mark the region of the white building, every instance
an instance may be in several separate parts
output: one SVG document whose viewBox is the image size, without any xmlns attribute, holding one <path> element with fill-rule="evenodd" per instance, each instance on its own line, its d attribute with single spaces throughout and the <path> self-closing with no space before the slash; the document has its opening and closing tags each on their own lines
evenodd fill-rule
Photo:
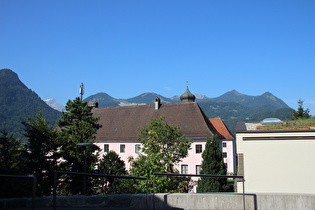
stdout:
<svg viewBox="0 0 315 210">
<path fill-rule="evenodd" d="M 314 182 L 315 168 L 314 164 L 315 160 L 315 129 L 299 130 L 259 130 L 256 124 L 244 124 L 238 124 L 236 131 L 236 145 L 238 161 L 238 175 L 244 175 L 245 179 L 245 193 L 310 193 L 315 194 L 315 184 Z M 242 183 L 238 183 L 238 192 L 242 192 Z"/>
</svg>

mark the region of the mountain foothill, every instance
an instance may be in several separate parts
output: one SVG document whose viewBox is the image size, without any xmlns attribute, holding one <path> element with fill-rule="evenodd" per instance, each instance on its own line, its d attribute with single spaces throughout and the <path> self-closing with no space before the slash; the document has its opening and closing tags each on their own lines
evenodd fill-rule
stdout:
<svg viewBox="0 0 315 210">
<path fill-rule="evenodd" d="M 284 120 L 289 119 L 293 109 L 271 93 L 267 92 L 259 96 L 251 96 L 239 93 L 235 89 L 215 98 L 209 98 L 202 95 L 196 94 L 196 100 L 208 118 L 214 118 L 218 117 L 222 118 L 225 123 L 232 133 L 234 133 L 234 127 L 238 121 L 252 122 L 259 121 L 268 117 L 276 117 Z M 2 69 L 0 72 L 0 86 L 1 90 L 0 95 L 0 131 L 5 131 L 16 136 L 22 136 L 23 127 L 21 122 L 26 119 L 26 116 L 33 116 L 40 110 L 44 117 L 54 125 L 61 115 L 61 112 L 51 107 L 43 100 L 33 91 L 23 84 L 16 73 L 9 69 Z M 144 93 L 135 97 L 127 99 L 116 99 L 105 93 L 98 93 L 84 99 L 84 101 L 91 102 L 98 102 L 99 107 L 120 106 L 124 106 L 150 104 L 154 103 L 154 98 L 159 97 L 162 103 L 180 103 L 179 96 L 168 98 L 155 93 Z"/>
</svg>

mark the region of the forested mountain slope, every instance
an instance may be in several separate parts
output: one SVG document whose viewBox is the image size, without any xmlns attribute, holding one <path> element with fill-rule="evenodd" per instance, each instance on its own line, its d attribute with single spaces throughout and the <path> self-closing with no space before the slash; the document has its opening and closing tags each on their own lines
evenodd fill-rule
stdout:
<svg viewBox="0 0 315 210">
<path fill-rule="evenodd" d="M 32 116 L 39 110 L 42 112 L 43 116 L 47 119 L 52 123 L 54 123 L 58 120 L 61 115 L 61 113 L 53 109 L 44 102 L 35 92 L 28 88 L 21 82 L 16 73 L 11 70 L 7 69 L 2 69 L 0 72 L 0 120 L 0 131 L 4 131 L 15 134 L 15 135 L 19 135 L 23 127 L 21 121 L 25 120 L 26 116 Z"/>
</svg>

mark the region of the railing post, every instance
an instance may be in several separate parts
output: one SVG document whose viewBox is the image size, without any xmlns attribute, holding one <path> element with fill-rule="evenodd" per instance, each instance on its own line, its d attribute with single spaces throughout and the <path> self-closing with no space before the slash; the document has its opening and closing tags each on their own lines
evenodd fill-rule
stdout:
<svg viewBox="0 0 315 210">
<path fill-rule="evenodd" d="M 56 195 L 57 181 L 57 174 L 58 173 L 54 172 L 54 180 L 53 195 L 53 210 L 56 210 Z"/>
<path fill-rule="evenodd" d="M 153 200 L 152 198 L 153 202 L 153 210 L 155 210 L 155 176 L 153 173 Z"/>
<path fill-rule="evenodd" d="M 148 193 L 149 190 L 148 185 L 148 179 L 146 176 L 146 209 L 149 210 L 148 201 L 149 203 L 148 199 L 149 199 L 148 195 L 149 191 Z"/>
<path fill-rule="evenodd" d="M 244 210 L 246 209 L 245 195 L 245 180 L 243 177 L 243 202 Z"/>
<path fill-rule="evenodd" d="M 0 177 L 11 178 L 17 178 L 32 179 L 32 194 L 31 209 L 34 210 L 35 210 L 36 206 L 36 195 L 37 181 L 36 176 L 32 176 L 16 175 L 4 175 L 0 174 Z"/>
<path fill-rule="evenodd" d="M 36 200 L 36 189 L 37 181 L 35 175 L 33 178 L 33 188 L 32 192 L 33 190 L 32 195 L 32 210 L 35 210 L 36 206 L 35 208 L 36 205 L 35 200 L 36 202 L 35 198 Z"/>
</svg>

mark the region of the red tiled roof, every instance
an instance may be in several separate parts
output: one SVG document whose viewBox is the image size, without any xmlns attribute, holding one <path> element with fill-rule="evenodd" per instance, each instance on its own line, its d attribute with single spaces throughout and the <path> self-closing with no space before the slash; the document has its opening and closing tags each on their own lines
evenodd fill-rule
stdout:
<svg viewBox="0 0 315 210">
<path fill-rule="evenodd" d="M 111 140 L 125 140 L 129 139 L 133 140 L 138 138 L 138 129 L 141 129 L 154 118 L 158 118 L 163 115 L 167 123 L 173 125 L 178 126 L 186 137 L 193 139 L 211 137 L 215 134 L 218 134 L 199 106 L 196 102 L 192 102 L 188 103 L 179 103 L 161 104 L 158 110 L 155 110 L 155 104 L 147 105 L 129 106 L 119 107 L 115 107 L 93 108 L 92 110 L 93 116 L 100 117 L 99 123 L 103 126 L 98 131 L 96 135 L 96 140 L 106 139 Z"/>
<path fill-rule="evenodd" d="M 235 139 L 231 133 L 229 131 L 225 125 L 221 118 L 209 118 L 209 120 L 216 130 L 223 136 L 224 136 L 225 139 Z"/>
</svg>

